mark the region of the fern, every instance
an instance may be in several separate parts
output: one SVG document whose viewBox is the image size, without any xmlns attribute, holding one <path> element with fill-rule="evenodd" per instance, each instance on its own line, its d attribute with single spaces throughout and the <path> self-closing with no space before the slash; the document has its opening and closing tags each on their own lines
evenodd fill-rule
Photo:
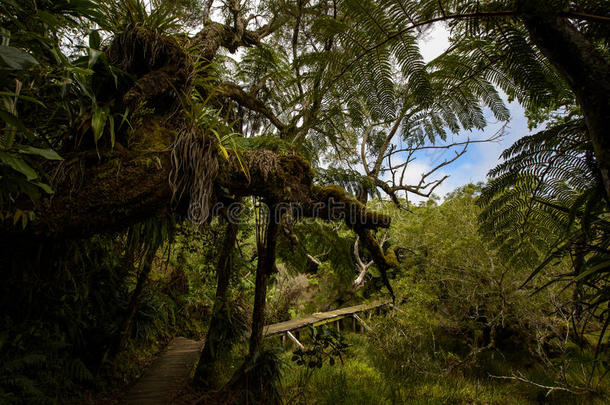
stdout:
<svg viewBox="0 0 610 405">
<path fill-rule="evenodd" d="M 575 114 L 553 121 L 547 129 L 533 135 L 524 137 L 503 153 L 504 162 L 490 171 L 491 180 L 483 190 L 477 202 L 485 208 L 480 215 L 482 231 L 491 237 L 505 257 L 523 266 L 539 263 L 533 270 L 526 283 L 555 262 L 569 256 L 580 256 L 583 264 L 574 264 L 573 272 L 556 277 L 554 282 L 569 282 L 578 289 L 580 303 L 574 304 L 584 305 L 594 317 L 607 322 L 609 315 L 605 308 L 610 299 L 610 253 L 610 224 L 607 220 L 608 206 L 584 121 L 582 117 Z"/>
<path fill-rule="evenodd" d="M 27 401 L 39 403 L 49 403 L 50 399 L 40 390 L 39 384 L 34 376 L 37 372 L 49 368 L 48 358 L 44 355 L 31 353 L 4 362 L 0 367 L 0 400 L 4 400 L 8 403 L 23 403 Z"/>
</svg>

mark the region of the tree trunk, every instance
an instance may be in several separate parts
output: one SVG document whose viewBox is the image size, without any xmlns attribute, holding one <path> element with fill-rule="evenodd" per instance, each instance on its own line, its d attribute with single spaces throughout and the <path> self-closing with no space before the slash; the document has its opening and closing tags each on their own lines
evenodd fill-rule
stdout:
<svg viewBox="0 0 610 405">
<path fill-rule="evenodd" d="M 610 64 L 586 37 L 582 34 L 566 19 L 554 17 L 530 17 L 523 20 L 533 42 L 537 45 L 544 55 L 565 79 L 574 93 L 578 103 L 581 107 L 588 129 L 604 184 L 607 200 L 610 194 Z"/>
<path fill-rule="evenodd" d="M 152 262 L 156 253 L 156 248 L 148 248 L 148 249 L 143 259 L 142 267 L 138 275 L 135 288 L 132 294 L 124 317 L 114 338 L 102 359 L 102 365 L 107 359 L 112 359 L 118 354 L 123 343 L 128 334 L 131 323 L 137 311 L 137 309 L 143 289 L 152 268 Z"/>
<path fill-rule="evenodd" d="M 252 326 L 249 349 L 249 355 L 252 356 L 257 352 L 261 350 L 263 346 L 263 332 L 265 321 L 265 312 L 266 296 L 269 276 L 273 273 L 275 267 L 276 249 L 276 240 L 278 224 L 278 220 L 275 216 L 275 210 L 274 206 L 270 206 L 269 221 L 265 231 L 265 243 L 257 246 L 259 256 L 257 266 Z"/>
<path fill-rule="evenodd" d="M 236 403 L 240 397 L 247 403 L 253 401 L 253 403 L 268 403 L 265 387 L 273 383 L 267 379 L 272 377 L 268 375 L 263 376 L 257 364 L 260 358 L 256 356 L 262 352 L 264 339 L 265 309 L 268 281 L 275 268 L 276 248 L 276 239 L 279 219 L 274 216 L 276 205 L 269 205 L 269 221 L 265 230 L 264 242 L 257 241 L 258 259 L 256 277 L 254 303 L 249 349 L 249 353 L 240 367 L 234 374 L 222 391 L 226 397 L 223 403 Z"/>
<path fill-rule="evenodd" d="M 216 269 L 217 273 L 217 286 L 212 317 L 209 327 L 205 342 L 195 374 L 194 382 L 198 385 L 207 388 L 214 387 L 216 382 L 214 378 L 216 374 L 216 369 L 220 355 L 229 349 L 227 343 L 223 337 L 223 328 L 227 326 L 225 321 L 230 315 L 230 305 L 228 301 L 228 295 L 232 266 L 232 255 L 237 238 L 238 232 L 238 224 L 227 218 L 227 223 L 224 241 L 220 252 Z"/>
</svg>

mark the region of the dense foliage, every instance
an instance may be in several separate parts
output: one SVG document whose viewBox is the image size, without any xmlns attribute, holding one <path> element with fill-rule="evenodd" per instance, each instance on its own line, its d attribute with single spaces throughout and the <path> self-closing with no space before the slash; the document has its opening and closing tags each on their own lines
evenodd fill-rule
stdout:
<svg viewBox="0 0 610 405">
<path fill-rule="evenodd" d="M 135 378 L 170 338 L 181 335 L 205 341 L 190 394 L 202 401 L 233 402 L 361 403 L 458 402 L 506 403 L 509 396 L 523 402 L 607 400 L 607 330 L 610 323 L 608 210 L 610 206 L 610 69 L 609 48 L 610 7 L 607 0 L 179 0 L 3 0 L 0 9 L 0 401 L 10 403 L 58 403 L 109 402 Z M 526 134 L 502 155 L 503 162 L 490 172 L 487 184 L 466 186 L 440 199 L 433 194 L 448 177 L 441 174 L 466 153 L 471 143 L 498 139 L 468 139 L 462 134 L 486 128 L 489 120 L 509 121 L 506 100 L 520 102 L 537 134 Z M 272 348 L 278 339 L 264 339 L 264 325 L 356 303 L 390 299 L 393 309 L 367 322 L 365 335 L 346 337 L 325 327 L 303 339 L 307 346 L 292 353 Z M 419 42 L 436 23 L 450 29 L 450 48 L 426 63 Z M 446 150 L 451 155 L 410 184 L 408 175 L 422 150 Z M 428 199 L 419 206 L 411 202 L 414 195 Z"/>
</svg>

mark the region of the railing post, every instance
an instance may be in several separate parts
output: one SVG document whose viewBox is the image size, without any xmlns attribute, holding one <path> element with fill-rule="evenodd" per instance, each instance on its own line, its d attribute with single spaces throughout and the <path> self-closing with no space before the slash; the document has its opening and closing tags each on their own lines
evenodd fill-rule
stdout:
<svg viewBox="0 0 610 405">
<path fill-rule="evenodd" d="M 372 328 L 368 325 L 359 317 L 355 314 L 354 315 L 355 319 L 359 321 L 361 325 L 361 328 L 365 328 L 368 331 L 372 331 Z"/>
<path fill-rule="evenodd" d="M 298 331 L 295 333 L 297 333 L 297 337 L 295 337 L 292 333 L 288 331 L 287 334 L 288 337 L 295 343 L 298 348 L 303 349 L 304 349 L 304 347 L 298 339 Z"/>
</svg>

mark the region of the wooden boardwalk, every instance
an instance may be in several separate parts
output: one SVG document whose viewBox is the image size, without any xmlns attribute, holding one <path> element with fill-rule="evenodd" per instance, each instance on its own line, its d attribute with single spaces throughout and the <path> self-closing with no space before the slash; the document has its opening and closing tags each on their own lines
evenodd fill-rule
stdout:
<svg viewBox="0 0 610 405">
<path fill-rule="evenodd" d="M 121 403 L 125 405 L 134 405 L 138 404 L 149 405 L 163 405 L 170 404 L 177 393 L 189 383 L 194 366 L 199 358 L 200 351 L 202 347 L 202 343 L 181 337 L 176 337 L 169 345 L 165 351 L 152 365 L 143 376 L 129 391 Z"/>
<path fill-rule="evenodd" d="M 143 376 L 128 392 L 120 403 L 124 405 L 162 405 L 171 404 L 177 393 L 190 382 L 191 374 L 198 359 L 203 343 L 177 336 L 169 345 L 165 351 L 152 365 Z M 298 333 L 299 329 L 318 326 L 332 322 L 338 322 L 342 319 L 349 317 L 359 321 L 365 328 L 369 328 L 356 314 L 372 311 L 389 304 L 385 303 L 366 304 L 313 314 L 302 318 L 266 326 L 264 330 L 265 337 L 281 335 L 283 342 L 287 336 L 302 348 L 301 344 L 291 332 Z"/>
</svg>

